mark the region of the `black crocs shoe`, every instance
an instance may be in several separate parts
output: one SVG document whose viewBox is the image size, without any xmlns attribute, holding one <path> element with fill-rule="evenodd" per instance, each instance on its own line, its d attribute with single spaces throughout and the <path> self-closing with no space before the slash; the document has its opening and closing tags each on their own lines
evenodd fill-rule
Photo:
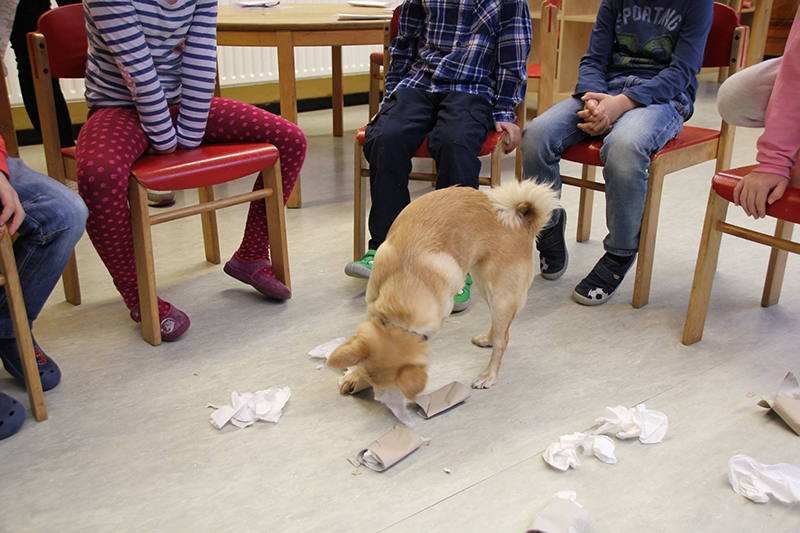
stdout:
<svg viewBox="0 0 800 533">
<path fill-rule="evenodd" d="M 562 207 L 557 210 L 560 214 L 558 221 L 555 225 L 542 231 L 539 235 L 536 242 L 536 246 L 540 256 L 540 269 L 542 277 L 549 280 L 554 280 L 560 278 L 565 272 L 567 268 L 569 258 L 565 240 L 566 218 L 566 212 Z"/>
<path fill-rule="evenodd" d="M 47 356 L 33 338 L 35 354 L 40 378 L 43 391 L 47 391 L 52 389 L 60 383 L 61 373 L 60 369 L 53 359 Z M 12 339 L 0 342 L 0 358 L 6 371 L 16 380 L 21 383 L 25 384 L 20 355 L 15 341 Z"/>
<path fill-rule="evenodd" d="M 626 256 L 618 256 L 607 252 L 598 262 L 588 276 L 579 283 L 574 290 L 573 295 L 578 304 L 594 306 L 606 303 L 615 293 L 628 271 L 635 261 L 636 255 Z"/>
</svg>

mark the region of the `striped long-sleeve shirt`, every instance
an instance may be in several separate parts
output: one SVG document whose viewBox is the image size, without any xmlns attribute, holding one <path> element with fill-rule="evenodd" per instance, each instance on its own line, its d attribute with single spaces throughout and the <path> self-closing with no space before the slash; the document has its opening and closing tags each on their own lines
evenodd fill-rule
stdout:
<svg viewBox="0 0 800 533">
<path fill-rule="evenodd" d="M 400 9 L 399 34 L 392 43 L 390 49 L 391 63 L 385 78 L 385 102 L 394 90 L 405 87 L 422 89 L 432 92 L 459 91 L 478 95 L 487 99 L 494 108 L 494 121 L 516 122 L 513 108 L 523 100 L 527 84 L 527 61 L 532 39 L 531 18 L 526 0 L 406 0 Z"/>
<path fill-rule="evenodd" d="M 178 0 L 171 4 L 165 0 L 83 0 L 89 46 L 86 76 L 86 99 L 89 107 L 135 106 L 145 132 L 156 150 L 167 151 L 179 144 L 188 149 L 199 145 L 204 134 L 215 83 L 216 63 L 216 30 L 217 0 Z M 176 128 L 170 118 L 169 105 L 181 103 Z"/>
</svg>

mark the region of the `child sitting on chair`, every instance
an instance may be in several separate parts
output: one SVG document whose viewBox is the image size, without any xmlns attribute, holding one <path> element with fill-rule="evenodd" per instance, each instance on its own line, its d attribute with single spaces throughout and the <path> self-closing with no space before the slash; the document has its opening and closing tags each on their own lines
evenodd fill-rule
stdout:
<svg viewBox="0 0 800 533">
<path fill-rule="evenodd" d="M 284 200 L 288 199 L 294 187 L 306 154 L 306 139 L 298 126 L 251 105 L 213 97 L 216 67 L 216 0 L 117 0 L 113 1 L 84 0 L 89 49 L 86 77 L 86 98 L 91 111 L 77 142 L 77 173 L 80 193 L 89 208 L 87 232 L 136 322 L 141 321 L 127 189 L 131 166 L 145 153 L 168 154 L 178 149 L 192 149 L 203 143 L 248 142 L 272 143 L 279 149 Z M 283 300 L 291 296 L 288 288 L 276 279 L 270 264 L 265 201 L 258 200 L 251 203 L 242 244 L 225 266 L 225 272 L 273 299 Z M 180 337 L 191 325 L 188 316 L 170 303 L 158 299 L 162 340 L 173 341 Z M 253 189 L 263 189 L 263 178 L 259 174 Z"/>
<path fill-rule="evenodd" d="M 361 260 L 348 264 L 344 272 L 351 276 L 369 278 L 373 257 L 396 217 L 410 201 L 408 182 L 412 167 L 412 157 L 427 135 L 428 147 L 437 167 L 436 189 L 457 185 L 478 188 L 481 163 L 477 156 L 491 129 L 508 132 L 507 154 L 519 144 L 520 133 L 513 108 L 523 100 L 527 84 L 527 62 L 531 41 L 531 20 L 526 0 L 477 0 L 470 2 L 452 2 L 440 0 L 406 0 L 400 9 L 399 33 L 390 46 L 391 63 L 385 76 L 385 95 L 381 108 L 366 129 L 364 153 L 369 164 L 372 205 L 369 216 L 370 239 L 367 253 Z M 455 312 L 468 306 L 471 280 L 468 275 L 465 288 L 456 296 Z"/>
<path fill-rule="evenodd" d="M 559 162 L 565 149 L 589 137 L 604 136 L 600 154 L 604 167 L 608 234 L 604 240 L 605 254 L 572 293 L 578 304 L 601 305 L 613 296 L 633 262 L 637 253 L 646 197 L 650 157 L 681 131 L 684 122 L 692 115 L 697 86 L 696 76 L 702 65 L 705 44 L 713 19 L 713 0 L 602 0 L 592 32 L 588 51 L 580 62 L 577 86 L 572 97 L 559 103 L 532 121 L 522 134 L 523 169 L 525 177 L 561 188 Z M 537 242 L 542 277 L 552 280 L 559 278 L 567 269 L 568 255 L 565 239 L 566 213 L 561 209 L 555 212 L 547 228 L 542 231 Z"/>
</svg>

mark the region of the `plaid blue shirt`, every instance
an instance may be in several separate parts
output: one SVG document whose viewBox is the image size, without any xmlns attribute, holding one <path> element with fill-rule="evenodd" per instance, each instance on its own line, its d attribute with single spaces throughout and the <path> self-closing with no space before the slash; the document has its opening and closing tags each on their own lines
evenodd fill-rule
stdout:
<svg viewBox="0 0 800 533">
<path fill-rule="evenodd" d="M 415 88 L 435 92 L 459 91 L 479 95 L 487 99 L 494 108 L 494 121 L 516 122 L 513 108 L 523 100 L 527 84 L 527 62 L 532 40 L 531 18 L 526 0 L 406 0 L 401 8 L 398 37 L 393 40 L 390 49 L 391 64 L 385 78 L 385 103 L 394 90 L 401 88 Z"/>
</svg>

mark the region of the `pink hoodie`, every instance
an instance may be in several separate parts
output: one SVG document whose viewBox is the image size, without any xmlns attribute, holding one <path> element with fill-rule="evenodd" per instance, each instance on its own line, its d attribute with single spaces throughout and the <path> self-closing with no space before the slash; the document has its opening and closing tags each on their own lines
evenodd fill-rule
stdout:
<svg viewBox="0 0 800 533">
<path fill-rule="evenodd" d="M 800 11 L 798 11 L 793 22 L 773 90 L 766 110 L 765 129 L 757 144 L 758 153 L 756 159 L 760 163 L 756 170 L 762 172 L 780 175 L 789 178 L 789 173 L 797 159 L 798 150 L 800 150 L 800 21 Z"/>
</svg>

